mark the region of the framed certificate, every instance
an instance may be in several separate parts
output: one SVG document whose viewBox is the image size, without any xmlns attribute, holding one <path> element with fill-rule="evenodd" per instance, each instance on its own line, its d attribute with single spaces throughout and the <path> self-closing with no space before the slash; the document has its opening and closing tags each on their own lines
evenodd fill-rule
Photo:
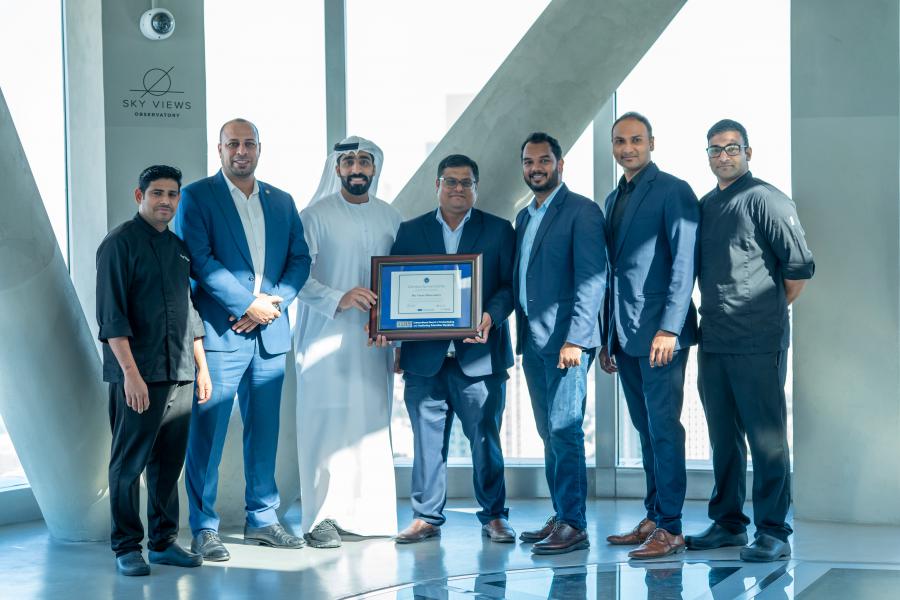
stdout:
<svg viewBox="0 0 900 600">
<path fill-rule="evenodd" d="M 482 313 L 481 254 L 377 256 L 371 258 L 371 288 L 378 298 L 370 313 L 369 333 L 372 338 L 380 334 L 391 340 L 459 339 L 476 336 Z"/>
</svg>

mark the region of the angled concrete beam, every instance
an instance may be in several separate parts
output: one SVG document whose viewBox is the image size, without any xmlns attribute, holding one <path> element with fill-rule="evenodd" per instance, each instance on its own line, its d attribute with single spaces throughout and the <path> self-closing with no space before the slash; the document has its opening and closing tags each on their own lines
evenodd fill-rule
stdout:
<svg viewBox="0 0 900 600">
<path fill-rule="evenodd" d="M 511 219 L 526 197 L 527 189 L 522 179 L 519 152 L 521 142 L 531 131 L 544 130 L 559 139 L 564 151 L 568 151 L 601 108 L 670 22 L 686 0 L 553 0 L 392 203 L 408 218 L 434 206 L 434 181 L 437 164 L 443 156 L 453 153 L 467 154 L 479 163 L 482 179 L 479 191 L 479 207 Z"/>
<path fill-rule="evenodd" d="M 106 475 L 110 442 L 106 393 L 101 381 L 100 363 L 90 330 L 78 300 L 4 98 L 0 90 L 0 179 L 5 183 L 0 193 L 0 331 L 4 331 L 4 342 L 0 347 L 0 411 L 52 536 L 66 540 L 98 540 L 108 537 L 109 519 Z"/>
</svg>

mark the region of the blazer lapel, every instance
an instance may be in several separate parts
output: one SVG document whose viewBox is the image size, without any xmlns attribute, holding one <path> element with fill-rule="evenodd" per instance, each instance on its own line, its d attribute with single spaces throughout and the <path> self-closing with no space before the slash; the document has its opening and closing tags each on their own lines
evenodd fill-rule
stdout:
<svg viewBox="0 0 900 600">
<path fill-rule="evenodd" d="M 457 249 L 457 253 L 462 254 L 470 253 L 475 246 L 483 230 L 483 216 L 480 210 L 473 209 L 469 219 L 464 225 L 460 241 Z"/>
<path fill-rule="evenodd" d="M 213 185 L 213 193 L 214 203 L 219 207 L 222 212 L 235 240 L 238 249 L 247 262 L 252 269 L 252 260 L 245 232 L 232 196 L 221 171 L 220 170 L 214 178 Z"/>
<path fill-rule="evenodd" d="M 271 190 L 263 182 L 258 182 L 259 188 L 260 201 L 263 213 L 265 226 L 265 263 L 263 267 L 264 278 L 269 263 L 274 257 L 283 255 L 283 252 L 279 252 L 280 248 L 275 246 L 287 241 L 287 235 L 279 235 L 280 231 L 280 226 L 284 223 L 279 221 L 274 207 L 270 199 Z M 270 281 L 270 285 L 276 282 Z"/>
<path fill-rule="evenodd" d="M 653 181 L 659 169 L 652 163 L 646 167 L 647 171 L 641 177 L 637 185 L 633 191 L 623 214 L 620 233 L 616 238 L 615 258 L 618 258 L 632 221 L 641 204 L 650 190 Z"/>
<path fill-rule="evenodd" d="M 516 237 L 516 247 L 513 276 L 513 281 L 514 289 L 518 291 L 520 255 L 521 257 L 522 242 L 527 225 L 530 219 L 530 215 L 526 208 L 521 211 L 517 217 L 515 229 Z"/>
<path fill-rule="evenodd" d="M 441 228 L 442 226 L 437 220 L 432 212 L 432 218 L 426 218 L 423 225 L 425 237 L 430 253 L 435 254 L 446 254 L 446 249 L 444 244 L 443 235 Z"/>
<path fill-rule="evenodd" d="M 553 199 L 541 221 L 532 246 L 531 253 L 529 257 L 529 269 L 534 262 L 533 260 L 541 244 L 544 237 L 565 201 L 568 191 L 564 183 Z"/>
</svg>

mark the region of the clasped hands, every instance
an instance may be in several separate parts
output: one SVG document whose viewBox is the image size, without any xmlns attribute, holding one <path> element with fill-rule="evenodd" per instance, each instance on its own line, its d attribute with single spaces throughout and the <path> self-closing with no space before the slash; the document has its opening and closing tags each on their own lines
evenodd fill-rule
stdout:
<svg viewBox="0 0 900 600">
<path fill-rule="evenodd" d="M 234 316 L 229 316 L 229 321 L 234 322 L 231 329 L 238 333 L 246 333 L 251 331 L 260 325 L 270 324 L 281 315 L 280 305 L 284 300 L 279 296 L 261 293 L 255 295 L 256 297 L 244 315 L 239 319 Z"/>
</svg>

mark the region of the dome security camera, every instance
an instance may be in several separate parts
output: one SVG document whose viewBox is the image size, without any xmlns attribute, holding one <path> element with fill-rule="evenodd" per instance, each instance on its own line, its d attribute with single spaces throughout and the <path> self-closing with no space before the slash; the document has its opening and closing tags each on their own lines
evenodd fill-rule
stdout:
<svg viewBox="0 0 900 600">
<path fill-rule="evenodd" d="M 168 10 L 161 8 L 153 8 L 143 13 L 140 20 L 140 29 L 144 36 L 152 40 L 161 40 L 169 38 L 173 33 L 175 29 L 175 22 L 173 14 Z"/>
</svg>

